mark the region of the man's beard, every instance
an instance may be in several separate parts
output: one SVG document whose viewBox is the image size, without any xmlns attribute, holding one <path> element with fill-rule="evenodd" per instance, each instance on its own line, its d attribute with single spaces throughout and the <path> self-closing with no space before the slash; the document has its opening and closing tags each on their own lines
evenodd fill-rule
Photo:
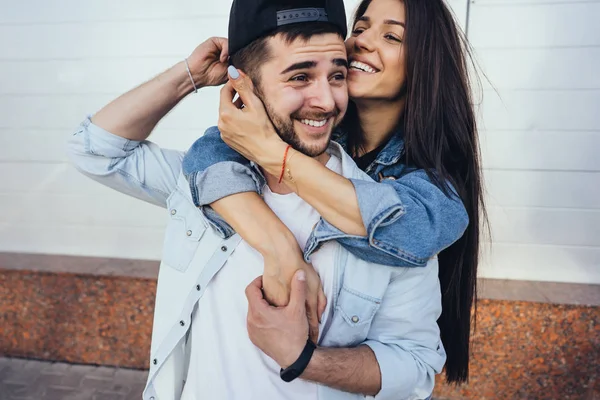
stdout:
<svg viewBox="0 0 600 400">
<path fill-rule="evenodd" d="M 329 145 L 331 135 L 330 131 L 328 139 L 323 145 L 319 146 L 314 145 L 312 146 L 303 143 L 296 133 L 294 127 L 293 119 L 303 119 L 322 120 L 337 116 L 337 113 L 320 113 L 322 114 L 314 113 L 300 116 L 296 113 L 293 114 L 286 120 L 278 116 L 268 102 L 261 98 L 270 119 L 277 133 L 283 141 L 292 146 L 292 148 L 310 157 L 318 157 L 326 151 Z"/>
</svg>

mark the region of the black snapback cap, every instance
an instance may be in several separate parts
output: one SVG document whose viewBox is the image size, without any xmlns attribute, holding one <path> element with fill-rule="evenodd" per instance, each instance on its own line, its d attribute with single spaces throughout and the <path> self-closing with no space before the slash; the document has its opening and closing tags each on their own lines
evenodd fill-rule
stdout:
<svg viewBox="0 0 600 400">
<path fill-rule="evenodd" d="M 270 33 L 282 25 L 312 22 L 328 22 L 338 27 L 345 38 L 347 31 L 347 24 L 343 0 L 234 0 L 231 9 L 229 23 L 229 54 L 232 55 L 255 40 Z"/>
</svg>

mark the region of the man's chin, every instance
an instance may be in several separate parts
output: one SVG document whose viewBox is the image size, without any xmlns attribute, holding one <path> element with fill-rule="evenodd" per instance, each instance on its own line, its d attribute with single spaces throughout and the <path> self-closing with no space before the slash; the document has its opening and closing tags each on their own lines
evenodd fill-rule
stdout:
<svg viewBox="0 0 600 400">
<path fill-rule="evenodd" d="M 289 143 L 293 149 L 300 152 L 309 157 L 315 158 L 324 154 L 329 146 L 330 139 L 329 141 L 330 134 L 325 141 L 298 141 L 293 143 Z"/>
</svg>

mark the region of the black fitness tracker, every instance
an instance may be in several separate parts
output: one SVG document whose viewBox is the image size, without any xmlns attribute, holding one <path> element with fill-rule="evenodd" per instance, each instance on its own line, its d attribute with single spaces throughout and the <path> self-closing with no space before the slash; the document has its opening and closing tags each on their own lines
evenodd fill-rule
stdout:
<svg viewBox="0 0 600 400">
<path fill-rule="evenodd" d="M 283 381 L 287 382 L 291 382 L 302 374 L 308 365 L 316 347 L 316 346 L 309 338 L 302 352 L 297 360 L 293 364 L 286 368 L 280 370 L 280 376 Z"/>
</svg>

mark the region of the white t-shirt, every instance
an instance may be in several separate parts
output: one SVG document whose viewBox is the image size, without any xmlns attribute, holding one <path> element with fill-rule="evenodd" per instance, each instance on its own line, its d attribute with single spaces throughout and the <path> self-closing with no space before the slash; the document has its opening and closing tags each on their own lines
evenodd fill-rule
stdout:
<svg viewBox="0 0 600 400">
<path fill-rule="evenodd" d="M 245 242 L 241 241 L 226 263 L 213 279 L 196 307 L 192 316 L 190 361 L 188 373 L 181 400 L 274 399 L 285 399 L 296 400 L 317 399 L 317 385 L 300 379 L 285 384 L 279 376 L 280 366 L 253 344 L 248 337 L 246 324 L 248 305 L 244 290 L 257 276 L 262 275 L 264 265 L 262 256 Z M 266 185 L 263 199 L 295 236 L 302 249 L 319 218 L 317 211 L 294 193 L 285 195 L 274 194 Z M 311 257 L 312 265 L 320 275 L 327 298 L 332 299 L 334 275 L 334 259 L 332 247 L 325 245 Z M 341 161 L 332 155 L 326 166 L 336 172 L 341 173 Z M 324 326 L 331 316 L 331 302 L 328 302 L 322 321 Z"/>
</svg>

